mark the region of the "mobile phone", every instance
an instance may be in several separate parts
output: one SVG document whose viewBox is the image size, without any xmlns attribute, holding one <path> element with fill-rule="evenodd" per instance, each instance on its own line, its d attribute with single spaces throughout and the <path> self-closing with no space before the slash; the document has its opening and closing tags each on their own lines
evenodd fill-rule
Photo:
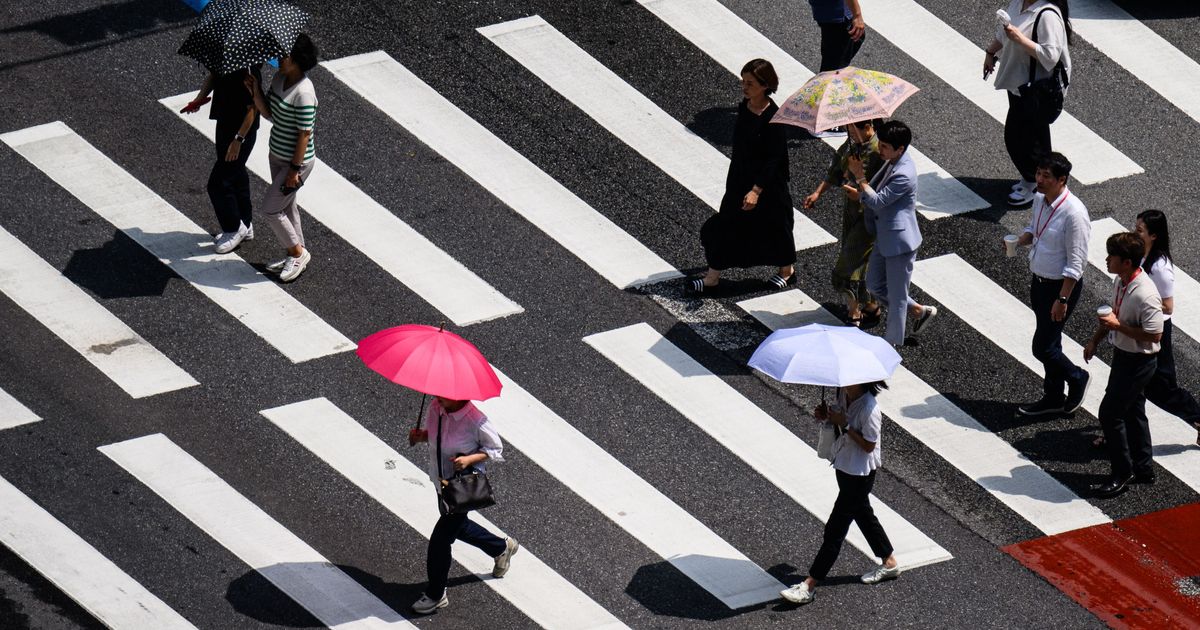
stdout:
<svg viewBox="0 0 1200 630">
<path fill-rule="evenodd" d="M 299 183 L 294 187 L 290 187 L 286 185 L 286 181 L 280 185 L 279 191 L 285 195 L 295 193 L 299 188 L 303 186 L 304 182 L 303 178 L 299 176 Z"/>
</svg>

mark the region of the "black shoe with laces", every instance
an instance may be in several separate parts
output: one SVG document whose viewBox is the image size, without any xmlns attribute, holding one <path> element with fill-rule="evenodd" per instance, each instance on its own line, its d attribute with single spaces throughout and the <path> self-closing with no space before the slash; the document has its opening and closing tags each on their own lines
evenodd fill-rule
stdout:
<svg viewBox="0 0 1200 630">
<path fill-rule="evenodd" d="M 1077 411 L 1081 405 L 1089 387 L 1091 378 L 1089 373 L 1084 372 L 1082 381 L 1077 383 L 1073 383 L 1068 386 L 1068 392 L 1063 405 L 1063 413 L 1073 413 Z"/>
<path fill-rule="evenodd" d="M 1018 408 L 1018 413 L 1025 416 L 1036 416 L 1063 413 L 1064 407 L 1062 403 L 1053 402 L 1044 398 L 1032 403 Z"/>
</svg>

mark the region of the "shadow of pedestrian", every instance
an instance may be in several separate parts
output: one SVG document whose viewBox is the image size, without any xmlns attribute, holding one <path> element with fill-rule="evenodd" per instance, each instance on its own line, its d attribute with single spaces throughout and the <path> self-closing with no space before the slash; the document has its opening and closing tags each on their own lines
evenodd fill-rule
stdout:
<svg viewBox="0 0 1200 630">
<path fill-rule="evenodd" d="M 76 46 L 104 41 L 110 36 L 123 37 L 166 26 L 172 26 L 195 19 L 196 14 L 182 3 L 159 0 L 131 0 L 121 3 L 109 4 L 73 13 L 57 15 L 26 24 L 0 29 L 0 34 L 10 34 L 24 32 L 39 32 L 69 46 Z"/>
<path fill-rule="evenodd" d="M 725 148 L 731 147 L 733 142 L 733 134 L 736 122 L 737 112 L 737 107 L 717 107 L 703 110 L 695 114 L 692 121 L 686 124 L 687 128 L 697 135 L 714 145 Z"/>
<path fill-rule="evenodd" d="M 175 275 L 168 269 L 160 264 L 139 245 L 118 229 L 110 240 L 98 248 L 75 250 L 62 273 L 68 279 L 103 299 L 155 296 L 162 296 L 166 286 Z"/>
<path fill-rule="evenodd" d="M 708 621 L 727 619 L 737 615 L 739 611 L 732 610 L 682 573 L 667 561 L 640 566 L 625 589 L 626 593 L 656 615 Z"/>
</svg>

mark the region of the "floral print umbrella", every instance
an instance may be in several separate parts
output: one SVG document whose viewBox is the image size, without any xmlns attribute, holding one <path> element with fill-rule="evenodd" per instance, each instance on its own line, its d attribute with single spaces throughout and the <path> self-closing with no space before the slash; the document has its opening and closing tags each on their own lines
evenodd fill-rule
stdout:
<svg viewBox="0 0 1200 630">
<path fill-rule="evenodd" d="M 894 75 L 850 66 L 839 70 L 823 72 L 814 76 L 792 95 L 787 98 L 770 122 L 795 125 L 814 133 L 858 121 L 888 117 L 908 98 L 920 89 Z"/>
<path fill-rule="evenodd" d="M 178 53 L 194 58 L 215 74 L 227 74 L 243 69 L 257 66 L 271 59 L 287 56 L 291 51 L 297 36 L 309 19 L 309 15 L 295 6 L 276 0 L 214 0 L 206 6 L 199 19 L 199 23 L 180 48 Z"/>
</svg>

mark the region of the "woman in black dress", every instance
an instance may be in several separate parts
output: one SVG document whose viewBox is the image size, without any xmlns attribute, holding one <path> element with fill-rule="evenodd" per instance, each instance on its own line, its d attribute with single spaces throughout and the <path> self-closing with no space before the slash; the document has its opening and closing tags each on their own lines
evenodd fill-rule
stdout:
<svg viewBox="0 0 1200 630">
<path fill-rule="evenodd" d="M 744 99 L 739 105 L 725 194 L 718 213 L 707 220 L 701 230 L 701 241 L 709 268 L 703 278 L 690 279 L 686 288 L 695 293 L 712 292 L 718 285 L 721 271 L 732 267 L 743 268 L 765 265 L 777 267 L 777 273 L 767 280 L 775 288 L 783 289 L 794 280 L 795 245 L 793 235 L 793 202 L 788 188 L 789 170 L 785 128 L 781 126 L 768 124 L 779 107 L 768 97 L 778 88 L 778 77 L 771 64 L 764 59 L 754 59 L 744 66 L 741 74 Z"/>
</svg>

